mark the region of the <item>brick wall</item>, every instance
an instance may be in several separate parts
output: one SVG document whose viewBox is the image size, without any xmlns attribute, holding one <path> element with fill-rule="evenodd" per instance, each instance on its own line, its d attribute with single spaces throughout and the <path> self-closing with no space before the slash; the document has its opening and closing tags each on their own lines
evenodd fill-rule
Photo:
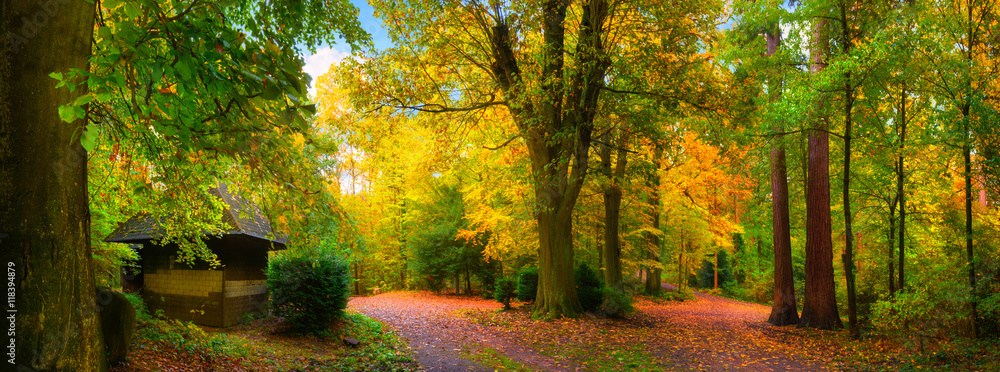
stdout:
<svg viewBox="0 0 1000 372">
<path fill-rule="evenodd" d="M 245 236 L 227 236 L 222 239 L 210 239 L 206 243 L 217 255 L 223 266 L 210 271 L 205 263 L 198 263 L 193 268 L 181 263 L 175 262 L 177 246 L 158 247 L 147 244 L 141 251 L 145 289 L 144 298 L 151 313 L 161 308 L 167 317 L 191 321 L 197 324 L 218 327 L 226 327 L 240 323 L 248 312 L 257 317 L 266 311 L 268 298 L 266 285 L 267 245 L 258 239 Z"/>
</svg>

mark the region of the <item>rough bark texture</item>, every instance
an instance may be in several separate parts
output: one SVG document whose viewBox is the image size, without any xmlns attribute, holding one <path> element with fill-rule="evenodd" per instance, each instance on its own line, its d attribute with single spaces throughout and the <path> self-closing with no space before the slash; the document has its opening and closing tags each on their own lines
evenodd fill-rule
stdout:
<svg viewBox="0 0 1000 372">
<path fill-rule="evenodd" d="M 804 304 L 799 326 L 825 329 L 843 328 L 837 308 L 832 259 L 829 165 L 829 118 L 823 113 L 822 98 L 816 104 L 817 115 L 814 128 L 809 135 L 808 154 L 806 245 L 806 272 Z M 829 51 L 828 28 L 826 19 L 815 20 L 813 32 L 811 70 L 816 74 L 826 67 L 825 61 Z"/>
<path fill-rule="evenodd" d="M 61 121 L 57 109 L 85 92 L 83 85 L 72 92 L 65 88 L 57 88 L 49 73 L 67 71 L 72 68 L 86 70 L 90 54 L 95 6 L 83 1 L 3 1 L 0 25 L 0 35 L 6 35 L 2 44 L 0 101 L 7 105 L 0 120 L 0 258 L 14 276 L 15 302 L 16 330 L 16 354 L 14 368 L 24 367 L 36 370 L 72 371 L 106 370 L 105 352 L 100 330 L 90 248 L 86 153 L 78 141 L 84 119 L 68 124 Z"/>
<path fill-rule="evenodd" d="M 588 168 L 588 155 L 601 86 L 610 62 L 604 51 L 604 39 L 609 12 L 607 0 L 591 0 L 582 4 L 578 30 L 576 50 L 571 52 L 566 49 L 566 15 L 570 1 L 548 0 L 543 4 L 542 17 L 544 25 L 542 40 L 544 44 L 541 75 L 538 79 L 543 97 L 538 97 L 524 90 L 525 84 L 514 52 L 512 30 L 498 17 L 495 25 L 488 30 L 493 60 L 493 77 L 510 103 L 508 107 L 528 150 L 531 162 L 539 236 L 539 284 L 533 315 L 540 318 L 573 317 L 583 311 L 576 295 L 573 271 L 572 210 L 576 203 Z M 565 74 L 565 61 L 569 52 L 574 55 L 573 73 Z"/>
<path fill-rule="evenodd" d="M 603 194 L 605 210 L 605 221 L 603 254 L 605 283 L 609 286 L 621 289 L 622 279 L 620 255 L 621 255 L 620 220 L 622 193 L 620 185 L 621 178 L 624 174 L 627 153 L 623 148 L 623 133 L 619 133 L 618 142 L 619 149 L 616 153 L 616 158 L 613 162 L 611 147 L 606 144 L 601 145 L 599 152 L 602 162 L 602 170 L 609 179 L 608 185 L 604 187 Z"/>
<path fill-rule="evenodd" d="M 662 159 L 663 149 L 657 145 L 654 149 L 653 157 L 654 169 L 654 173 L 648 184 L 650 191 L 648 206 L 650 210 L 650 223 L 652 228 L 659 229 L 660 221 L 660 207 L 659 190 L 660 180 L 659 165 Z M 653 296 L 658 295 L 662 290 L 661 281 L 662 269 L 659 267 L 648 267 L 645 284 L 645 294 Z M 660 261 L 660 237 L 655 233 L 651 232 L 647 232 L 646 237 L 648 245 L 648 258 L 659 263 Z"/>
<path fill-rule="evenodd" d="M 786 153 L 783 141 L 784 135 L 778 134 L 775 140 L 777 144 L 772 148 L 770 160 L 771 168 L 772 212 L 773 229 L 772 234 L 774 250 L 774 293 L 772 309 L 768 321 L 771 325 L 782 326 L 792 324 L 798 324 L 799 319 L 795 297 L 794 283 L 791 252 Z M 776 29 L 765 35 L 767 40 L 767 55 L 772 57 L 780 44 L 780 35 Z M 769 87 L 772 102 L 780 97 L 780 82 L 775 77 Z M 780 133 L 784 131 L 783 127 L 774 128 L 775 132 Z"/>
</svg>

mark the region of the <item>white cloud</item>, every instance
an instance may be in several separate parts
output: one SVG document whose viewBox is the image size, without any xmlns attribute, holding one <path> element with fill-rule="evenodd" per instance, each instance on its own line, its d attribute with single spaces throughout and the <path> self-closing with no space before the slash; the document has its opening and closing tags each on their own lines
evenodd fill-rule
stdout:
<svg viewBox="0 0 1000 372">
<path fill-rule="evenodd" d="M 311 97 L 316 97 L 315 86 L 315 82 L 318 77 L 328 72 L 331 66 L 338 64 L 342 60 L 350 56 L 350 52 L 342 52 L 329 47 L 325 47 L 317 50 L 315 54 L 304 57 L 305 63 L 303 71 L 311 76 L 312 80 L 309 87 L 309 93 Z"/>
</svg>

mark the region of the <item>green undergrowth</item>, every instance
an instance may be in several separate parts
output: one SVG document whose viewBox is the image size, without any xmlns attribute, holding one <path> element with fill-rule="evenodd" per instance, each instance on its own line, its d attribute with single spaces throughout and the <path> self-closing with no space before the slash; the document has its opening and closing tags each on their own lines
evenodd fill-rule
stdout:
<svg viewBox="0 0 1000 372">
<path fill-rule="evenodd" d="M 189 322 L 166 319 L 150 315 L 136 296 L 129 298 L 137 308 L 137 327 L 131 352 L 125 365 L 141 366 L 153 363 L 168 371 L 172 366 L 161 364 L 169 363 L 181 366 L 211 361 L 224 361 L 256 370 L 275 371 L 307 370 L 312 371 L 415 371 L 420 368 L 405 343 L 392 331 L 385 330 L 381 323 L 364 315 L 348 311 L 324 336 L 295 334 L 282 320 L 274 318 L 258 319 L 247 324 L 224 329 L 206 329 Z M 355 347 L 346 346 L 343 338 L 352 338 L 361 342 Z M 171 360 L 156 356 L 166 354 L 179 356 Z M 143 368 L 123 368 L 129 370 Z"/>
<path fill-rule="evenodd" d="M 520 363 L 509 358 L 497 350 L 492 348 L 477 344 L 472 347 L 463 348 L 461 355 L 464 358 L 471 360 L 498 371 L 529 372 L 534 370 Z"/>
<path fill-rule="evenodd" d="M 541 353 L 560 360 L 574 360 L 583 365 L 587 370 L 604 371 L 661 371 L 665 369 L 659 361 L 639 344 L 611 347 L 600 347 L 588 344 L 553 344 L 542 348 Z"/>
</svg>

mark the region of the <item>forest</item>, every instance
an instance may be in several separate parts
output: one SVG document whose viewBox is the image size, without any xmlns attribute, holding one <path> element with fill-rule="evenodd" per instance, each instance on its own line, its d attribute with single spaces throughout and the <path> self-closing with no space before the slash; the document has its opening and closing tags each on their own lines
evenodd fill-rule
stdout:
<svg viewBox="0 0 1000 372">
<path fill-rule="evenodd" d="M 158 0 L 16 1 L 0 4 L 0 50 L 0 257 L 8 269 L 9 353 L 4 364 L 20 370 L 275 370 L 991 370 L 1000 368 L 1000 64 L 1000 8 L 995 0 L 699 0 L 366 0 Z M 189 306 L 191 292 L 159 292 L 156 246 L 167 248 L 169 270 L 222 272 L 220 299 Z M 258 267 L 244 274 L 218 241 L 239 233 L 268 241 Z M 132 317 L 118 358 L 107 326 L 110 292 L 122 298 Z M 350 55 L 313 77 L 304 72 L 305 57 L 330 44 L 349 49 Z M 253 308 L 208 327 L 206 314 L 235 296 L 257 296 Z M 111 238 L 143 218 L 154 226 L 138 245 Z M 378 21 L 389 43 L 377 46 L 366 18 Z M 257 222 L 266 233 L 239 232 L 245 221 Z M 130 292 L 135 275 L 145 275 L 145 292 Z M 232 296 L 225 291 L 232 279 L 249 289 Z"/>
</svg>

